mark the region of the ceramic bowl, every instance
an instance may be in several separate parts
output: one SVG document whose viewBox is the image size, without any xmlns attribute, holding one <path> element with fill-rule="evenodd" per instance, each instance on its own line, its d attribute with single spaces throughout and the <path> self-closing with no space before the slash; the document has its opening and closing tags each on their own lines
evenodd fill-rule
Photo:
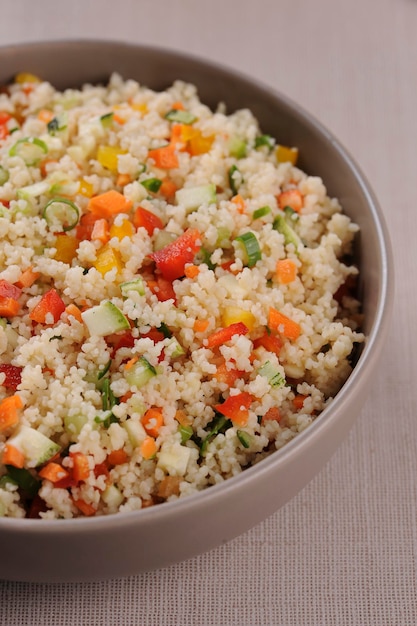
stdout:
<svg viewBox="0 0 417 626">
<path fill-rule="evenodd" d="M 299 492 L 323 466 L 346 436 L 366 399 L 370 381 L 376 369 L 388 326 L 393 297 L 392 264 L 387 232 L 381 212 L 373 193 L 359 168 L 332 134 L 300 107 L 274 91 L 232 70 L 168 50 L 112 42 L 90 41 L 70 41 L 0 47 L 0 84 L 8 83 L 19 71 L 31 72 L 49 81 L 57 88 L 76 87 L 86 83 L 105 82 L 114 70 L 126 78 L 132 78 L 154 89 L 164 89 L 178 78 L 197 85 L 201 100 L 213 108 L 220 101 L 225 102 L 229 112 L 242 107 L 249 107 L 259 120 L 263 131 L 279 138 L 283 144 L 299 146 L 300 152 L 299 167 L 309 173 L 322 177 L 330 195 L 339 198 L 346 213 L 360 226 L 355 255 L 360 267 L 360 290 L 365 318 L 366 344 L 351 375 L 329 407 L 304 431 L 282 449 L 240 475 L 188 498 L 135 512 L 104 517 L 66 520 L 0 519 L 0 579 L 27 581 L 86 581 L 130 575 L 181 561 L 225 543 L 265 519 Z"/>
</svg>

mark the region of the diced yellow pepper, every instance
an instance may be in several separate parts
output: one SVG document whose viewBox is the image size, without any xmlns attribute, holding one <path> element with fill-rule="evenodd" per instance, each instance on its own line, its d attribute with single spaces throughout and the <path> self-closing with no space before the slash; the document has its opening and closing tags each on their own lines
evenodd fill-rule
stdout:
<svg viewBox="0 0 417 626">
<path fill-rule="evenodd" d="M 79 188 L 78 193 L 88 198 L 92 197 L 94 193 L 94 189 L 93 185 L 85 180 L 86 179 L 81 179 Z"/>
<path fill-rule="evenodd" d="M 113 146 L 99 146 L 97 153 L 97 159 L 100 164 L 105 168 L 109 170 L 115 174 L 118 170 L 118 156 L 125 154 L 127 152 L 119 147 Z"/>
<path fill-rule="evenodd" d="M 14 82 L 18 84 L 33 83 L 38 83 L 42 82 L 40 78 L 37 76 L 31 73 L 25 72 L 20 72 L 22 73 L 18 73 L 15 77 Z"/>
<path fill-rule="evenodd" d="M 117 269 L 117 272 L 121 271 L 123 267 L 122 261 L 118 252 L 112 248 L 109 244 L 105 244 L 97 253 L 96 260 L 92 265 L 104 276 L 108 272 L 115 268 Z"/>
<path fill-rule="evenodd" d="M 278 162 L 289 162 L 293 165 L 295 165 L 297 161 L 298 157 L 298 148 L 290 147 L 279 145 L 277 145 L 275 153 Z"/>
<path fill-rule="evenodd" d="M 148 108 L 146 103 L 133 103 L 130 105 L 133 110 L 140 112 L 144 114 L 148 113 Z"/>
<path fill-rule="evenodd" d="M 188 148 L 191 155 L 194 156 L 204 154 L 208 152 L 211 148 L 215 138 L 213 134 L 207 137 L 203 136 L 198 129 L 192 129 L 193 131 L 188 143 Z"/>
<path fill-rule="evenodd" d="M 227 306 L 222 315 L 222 323 L 224 327 L 228 327 L 232 324 L 241 322 L 245 324 L 245 325 L 251 332 L 256 324 L 256 319 L 254 315 L 249 311 L 247 311 L 235 306 Z"/>
<path fill-rule="evenodd" d="M 132 237 L 135 232 L 135 229 L 131 221 L 126 218 L 119 226 L 113 223 L 110 229 L 110 238 L 117 237 L 120 241 L 125 237 Z"/>
<path fill-rule="evenodd" d="M 71 236 L 64 233 L 60 233 L 56 235 L 56 239 L 54 247 L 56 248 L 56 252 L 53 259 L 64 263 L 71 264 L 72 260 L 76 256 L 77 250 L 79 244 L 78 240 Z"/>
</svg>

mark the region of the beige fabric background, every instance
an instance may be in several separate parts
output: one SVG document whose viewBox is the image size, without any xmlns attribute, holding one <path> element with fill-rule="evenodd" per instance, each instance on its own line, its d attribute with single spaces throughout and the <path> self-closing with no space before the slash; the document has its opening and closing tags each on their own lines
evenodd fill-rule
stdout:
<svg viewBox="0 0 417 626">
<path fill-rule="evenodd" d="M 149 574 L 101 583 L 41 585 L 0 582 L 0 623 L 4 626 L 124 625 L 307 626 L 410 626 L 417 624 L 417 527 L 416 516 L 417 480 L 416 332 L 417 204 L 415 180 L 417 169 L 417 0 L 401 0 L 176 0 L 155 2 L 151 0 L 70 0 L 1 0 L 0 44 L 48 39 L 90 37 L 154 44 L 191 52 L 238 69 L 287 94 L 315 115 L 340 139 L 364 169 L 381 203 L 392 237 L 397 277 L 394 322 L 368 401 L 348 439 L 324 469 L 293 501 L 245 535 L 201 557 Z"/>
</svg>

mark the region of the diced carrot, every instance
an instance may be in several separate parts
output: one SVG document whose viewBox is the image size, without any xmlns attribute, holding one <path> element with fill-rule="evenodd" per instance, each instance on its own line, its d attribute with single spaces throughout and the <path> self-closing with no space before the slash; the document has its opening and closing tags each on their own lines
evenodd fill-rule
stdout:
<svg viewBox="0 0 417 626">
<path fill-rule="evenodd" d="M 19 395 L 13 395 L 5 398 L 0 402 L 0 432 L 2 432 L 13 426 L 17 424 L 19 420 L 18 410 L 23 407 L 23 403 Z"/>
<path fill-rule="evenodd" d="M 17 282 L 16 280 L 16 285 L 21 288 L 27 288 L 33 285 L 40 276 L 40 272 L 33 271 L 33 267 L 29 267 L 21 273 L 21 274 Z"/>
<path fill-rule="evenodd" d="M 44 479 L 48 480 L 53 483 L 57 483 L 57 482 L 67 478 L 70 476 L 69 472 L 59 464 L 54 462 L 50 462 L 42 468 L 39 472 L 39 476 Z"/>
<path fill-rule="evenodd" d="M 5 465 L 11 465 L 18 468 L 23 468 L 25 458 L 23 453 L 14 446 L 10 444 L 6 444 L 3 451 L 2 458 L 2 463 Z"/>
<path fill-rule="evenodd" d="M 241 195 L 237 194 L 237 195 L 233 196 L 231 200 L 233 204 L 235 204 L 237 212 L 241 214 L 245 214 L 246 205 L 245 201 Z"/>
<path fill-rule="evenodd" d="M 147 410 L 141 419 L 142 424 L 144 427 L 148 435 L 155 437 L 157 437 L 159 433 L 160 428 L 163 426 L 164 422 L 163 414 L 161 409 L 157 407 L 152 407 Z"/>
<path fill-rule="evenodd" d="M 229 387 L 233 387 L 237 379 L 242 377 L 245 372 L 237 370 L 233 368 L 229 369 L 225 362 L 218 364 L 214 377 L 218 382 L 226 384 Z"/>
<path fill-rule="evenodd" d="M 171 475 L 165 477 L 161 482 L 158 488 L 157 495 L 159 497 L 165 499 L 172 495 L 178 495 L 179 493 L 180 480 L 181 480 L 179 476 L 169 476 Z"/>
<path fill-rule="evenodd" d="M 119 213 L 128 213 L 132 206 L 132 201 L 127 199 L 123 194 L 115 190 L 110 190 L 99 195 L 90 198 L 87 208 L 91 213 L 99 217 L 109 218 Z"/>
<path fill-rule="evenodd" d="M 126 403 L 132 397 L 133 393 L 134 392 L 129 391 L 124 394 L 124 395 L 120 397 L 120 402 L 122 403 Z"/>
<path fill-rule="evenodd" d="M 249 331 L 246 325 L 241 322 L 232 324 L 225 328 L 220 329 L 211 334 L 207 339 L 205 343 L 207 347 L 211 348 L 220 346 L 226 342 L 231 340 L 234 335 L 246 335 Z"/>
<path fill-rule="evenodd" d="M 288 284 L 292 282 L 296 279 L 297 273 L 297 267 L 294 261 L 290 259 L 282 259 L 277 261 L 276 268 L 276 272 L 277 278 L 279 283 L 284 284 Z"/>
<path fill-rule="evenodd" d="M 19 311 L 20 306 L 18 301 L 14 298 L 10 297 L 4 297 L 0 296 L 0 317 L 4 317 L 8 318 L 16 316 Z"/>
<path fill-rule="evenodd" d="M 269 310 L 269 318 L 268 325 L 271 329 L 276 331 L 283 335 L 289 339 L 296 340 L 299 336 L 301 332 L 301 328 L 300 325 L 275 309 L 271 307 Z"/>
<path fill-rule="evenodd" d="M 178 151 L 185 151 L 187 146 L 187 134 L 186 132 L 187 126 L 179 123 L 174 123 L 171 128 L 170 145 L 174 146 Z"/>
<path fill-rule="evenodd" d="M 232 270 L 231 267 L 235 262 L 234 258 L 221 264 L 222 269 L 231 273 L 234 275 L 235 275 L 239 274 L 241 270 Z"/>
<path fill-rule="evenodd" d="M 278 195 L 277 198 L 279 208 L 283 210 L 287 206 L 299 213 L 303 206 L 303 197 L 301 193 L 298 189 L 290 189 L 283 192 Z"/>
<path fill-rule="evenodd" d="M 186 277 L 192 279 L 197 277 L 200 272 L 200 268 L 194 264 L 190 264 L 185 266 L 184 271 Z"/>
<path fill-rule="evenodd" d="M 209 324 L 209 320 L 197 320 L 199 319 L 195 320 L 193 327 L 193 330 L 196 332 L 203 332 L 208 328 Z"/>
<path fill-rule="evenodd" d="M 89 477 L 90 473 L 90 469 L 88 457 L 84 454 L 80 452 L 70 453 L 73 463 L 73 475 L 74 479 L 77 483 L 81 481 L 86 481 Z"/>
<path fill-rule="evenodd" d="M 137 362 L 139 357 L 138 356 L 134 356 L 126 362 L 124 367 L 128 370 L 132 368 L 135 363 Z"/>
<path fill-rule="evenodd" d="M 139 448 L 140 453 L 144 459 L 148 460 L 155 456 L 157 450 L 157 446 L 154 438 L 148 435 L 141 444 Z"/>
<path fill-rule="evenodd" d="M 275 421 L 279 422 L 280 420 L 280 413 L 278 408 L 276 407 L 270 407 L 272 408 L 268 409 L 264 416 L 262 418 L 262 422 L 269 421 Z"/>
<path fill-rule="evenodd" d="M 159 189 L 159 193 L 165 197 L 168 200 L 174 196 L 178 188 L 176 184 L 170 179 L 168 177 L 164 179 L 163 179 L 162 183 Z"/>
<path fill-rule="evenodd" d="M 96 511 L 96 510 L 93 505 L 90 504 L 86 502 L 82 499 L 72 499 L 73 504 L 86 516 L 91 516 L 95 515 Z"/>
<path fill-rule="evenodd" d="M 123 448 L 119 448 L 121 449 L 114 450 L 109 453 L 107 457 L 107 461 L 109 465 L 113 466 L 122 464 L 127 462 L 129 457 L 125 450 Z"/>
<path fill-rule="evenodd" d="M 123 187 L 130 183 L 131 181 L 131 176 L 128 174 L 119 174 L 117 177 L 116 181 L 116 185 L 122 187 Z"/>
<path fill-rule="evenodd" d="M 54 118 L 54 113 L 51 111 L 47 109 L 41 109 L 38 113 L 38 120 L 39 120 L 47 124 Z"/>
<path fill-rule="evenodd" d="M 91 234 L 91 241 L 97 240 L 104 244 L 108 242 L 110 238 L 109 229 L 110 231 L 108 219 L 102 218 L 95 220 Z"/>
<path fill-rule="evenodd" d="M 302 409 L 304 405 L 304 401 L 306 400 L 307 396 L 301 394 L 297 394 L 294 398 L 293 400 L 293 404 L 294 406 L 297 410 L 301 410 Z"/>
<path fill-rule="evenodd" d="M 170 144 L 165 146 L 155 149 L 149 151 L 148 157 L 154 160 L 156 167 L 163 169 L 171 169 L 179 167 L 179 162 L 175 146 Z"/>
<path fill-rule="evenodd" d="M 172 110 L 184 110 L 185 108 L 182 102 L 181 101 L 177 101 L 173 103 L 171 107 Z"/>
<path fill-rule="evenodd" d="M 123 125 L 126 123 L 126 119 L 125 119 L 116 113 L 114 113 L 113 117 L 113 121 L 121 125 Z"/>
<path fill-rule="evenodd" d="M 48 173 L 47 170 L 47 165 L 51 163 L 56 163 L 58 162 L 54 159 L 49 158 L 42 160 L 41 163 L 40 162 L 39 167 L 42 177 L 44 178 L 46 177 Z"/>
<path fill-rule="evenodd" d="M 184 426 L 188 426 L 192 424 L 192 420 L 190 416 L 183 410 L 180 409 L 176 411 L 175 418 L 179 423 L 180 425 Z"/>
<path fill-rule="evenodd" d="M 81 311 L 75 304 L 71 303 L 65 308 L 65 312 L 66 312 L 68 316 L 72 316 L 78 321 L 83 324 L 83 320 L 81 315 Z"/>
</svg>

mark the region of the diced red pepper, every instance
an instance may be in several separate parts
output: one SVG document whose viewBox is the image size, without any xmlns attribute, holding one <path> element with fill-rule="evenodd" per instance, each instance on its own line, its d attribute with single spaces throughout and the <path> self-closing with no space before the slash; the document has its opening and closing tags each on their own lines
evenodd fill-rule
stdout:
<svg viewBox="0 0 417 626">
<path fill-rule="evenodd" d="M 255 349 L 261 346 L 270 352 L 275 353 L 273 354 L 279 355 L 280 351 L 282 347 L 282 342 L 280 338 L 276 335 L 268 334 L 266 331 L 262 336 L 254 340 L 254 347 Z"/>
<path fill-rule="evenodd" d="M 95 223 L 100 217 L 94 214 L 89 212 L 81 216 L 79 223 L 76 228 L 76 238 L 80 241 L 87 240 L 91 240 L 92 233 Z"/>
<path fill-rule="evenodd" d="M 155 262 L 158 269 L 166 280 L 172 281 L 183 276 L 185 265 L 193 262 L 195 254 L 201 249 L 201 233 L 196 229 L 187 229 L 182 235 L 162 249 L 153 253 L 150 256 Z"/>
<path fill-rule="evenodd" d="M 157 343 L 163 341 L 165 337 L 164 337 L 163 333 L 156 329 L 157 328 L 152 328 L 149 332 L 145 334 L 141 334 L 141 338 L 149 338 L 155 343 Z"/>
<path fill-rule="evenodd" d="M 237 322 L 225 328 L 220 329 L 209 336 L 206 341 L 206 346 L 210 348 L 217 347 L 231 340 L 234 335 L 246 335 L 249 331 L 246 325 L 242 322 Z"/>
<path fill-rule="evenodd" d="M 21 373 L 23 368 L 21 367 L 10 364 L 2 364 L 0 367 L 0 374 L 5 374 L 5 379 L 3 383 L 2 383 L 5 388 L 10 390 L 15 391 L 21 382 Z"/>
<path fill-rule="evenodd" d="M 0 297 L 19 299 L 21 293 L 21 289 L 17 286 L 4 279 L 0 279 Z"/>
<path fill-rule="evenodd" d="M 152 236 L 155 229 L 159 229 L 160 230 L 164 228 L 164 225 L 162 221 L 158 216 L 142 207 L 139 206 L 136 210 L 133 219 L 134 226 L 137 228 L 141 227 L 145 228 L 150 237 Z"/>
<path fill-rule="evenodd" d="M 253 400 L 252 395 L 246 392 L 242 392 L 236 395 L 230 395 L 225 402 L 214 406 L 214 409 L 231 420 L 237 425 L 243 426 L 247 424 L 249 414 L 248 410 Z"/>
<path fill-rule="evenodd" d="M 29 315 L 30 319 L 38 323 L 47 323 L 46 320 L 48 314 L 52 314 L 54 324 L 58 321 L 65 310 L 65 304 L 54 288 L 43 295 L 40 301 L 34 308 Z"/>
<path fill-rule="evenodd" d="M 176 294 L 173 287 L 172 282 L 160 276 L 159 276 L 154 280 L 148 281 L 148 286 L 152 292 L 157 296 L 158 300 L 162 302 L 172 299 L 174 300 L 174 303 L 176 303 Z"/>
</svg>

